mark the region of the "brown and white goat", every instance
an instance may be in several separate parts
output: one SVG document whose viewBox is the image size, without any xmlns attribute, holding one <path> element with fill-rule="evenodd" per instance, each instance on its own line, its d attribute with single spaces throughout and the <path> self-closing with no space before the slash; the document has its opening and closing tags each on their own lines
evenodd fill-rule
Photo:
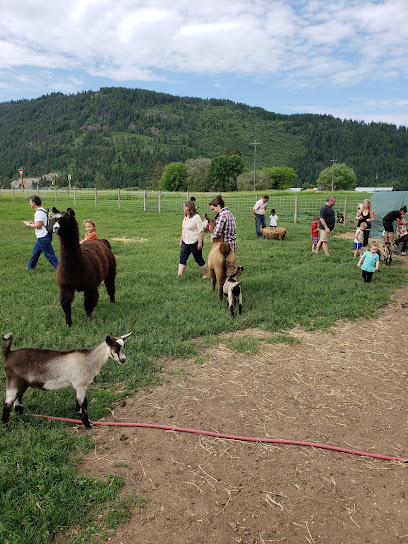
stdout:
<svg viewBox="0 0 408 544">
<path fill-rule="evenodd" d="M 388 241 L 389 242 L 384 242 L 383 247 L 383 249 L 384 261 L 386 265 L 390 265 L 392 261 L 393 248 L 391 243 Z"/>
<path fill-rule="evenodd" d="M 223 291 L 224 295 L 228 298 L 227 305 L 229 308 L 233 319 L 235 318 L 234 311 L 234 303 L 238 302 L 239 308 L 239 314 L 243 313 L 242 312 L 242 293 L 241 288 L 242 282 L 239 282 L 238 279 L 244 271 L 244 266 L 238 266 L 234 274 L 230 275 L 225 282 L 223 287 Z"/>
<path fill-rule="evenodd" d="M 109 358 L 123 364 L 126 359 L 124 351 L 124 340 L 129 337 L 131 333 L 128 334 L 120 337 L 107 336 L 104 342 L 93 348 L 86 348 L 60 351 L 56 350 L 35 348 L 23 348 L 11 351 L 13 337 L 10 333 L 3 336 L 4 367 L 6 374 L 6 393 L 3 407 L 2 420 L 5 425 L 8 421 L 11 407 L 13 403 L 17 414 L 23 414 L 22 397 L 28 386 L 44 390 L 56 390 L 68 387 L 72 387 L 75 391 L 76 397 L 76 410 L 79 414 L 86 429 L 91 427 L 87 413 L 87 403 L 86 392 L 87 388 Z"/>
</svg>

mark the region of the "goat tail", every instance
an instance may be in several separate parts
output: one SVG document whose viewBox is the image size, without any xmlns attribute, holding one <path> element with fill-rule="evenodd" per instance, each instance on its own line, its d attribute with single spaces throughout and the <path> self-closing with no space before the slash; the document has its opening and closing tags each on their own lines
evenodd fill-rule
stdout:
<svg viewBox="0 0 408 544">
<path fill-rule="evenodd" d="M 9 353 L 11 348 L 13 337 L 11 333 L 6 333 L 8 334 L 3 335 L 3 352 L 5 358 Z"/>
<path fill-rule="evenodd" d="M 225 260 L 228 256 L 232 250 L 230 244 L 227 242 L 222 242 L 220 245 L 220 250 Z"/>
</svg>

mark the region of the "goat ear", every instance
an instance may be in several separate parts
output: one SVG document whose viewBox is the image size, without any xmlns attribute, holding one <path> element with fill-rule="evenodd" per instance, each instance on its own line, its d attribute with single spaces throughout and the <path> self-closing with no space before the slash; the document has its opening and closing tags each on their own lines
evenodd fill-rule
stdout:
<svg viewBox="0 0 408 544">
<path fill-rule="evenodd" d="M 55 207 L 53 207 L 52 210 L 53 213 L 56 214 L 60 214 L 61 212 Z"/>
<path fill-rule="evenodd" d="M 105 338 L 107 339 L 105 340 L 108 345 L 112 345 L 112 339 L 109 335 Z"/>
<path fill-rule="evenodd" d="M 73 209 L 71 208 L 67 208 L 67 213 L 72 216 L 75 217 L 75 213 Z"/>
</svg>

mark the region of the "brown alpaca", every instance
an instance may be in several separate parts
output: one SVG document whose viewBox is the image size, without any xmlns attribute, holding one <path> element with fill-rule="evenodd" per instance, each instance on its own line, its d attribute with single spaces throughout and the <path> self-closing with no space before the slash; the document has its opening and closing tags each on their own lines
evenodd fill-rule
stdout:
<svg viewBox="0 0 408 544">
<path fill-rule="evenodd" d="M 67 326 L 72 327 L 71 307 L 75 291 L 84 291 L 84 307 L 88 319 L 92 319 L 92 313 L 96 306 L 99 298 L 98 287 L 104 281 L 111 303 L 115 303 L 115 291 L 116 259 L 107 240 L 101 239 L 88 242 L 79 243 L 79 231 L 74 210 L 68 208 L 67 212 L 60 212 L 54 208 L 52 209 L 56 217 L 53 230 L 60 237 L 60 259 L 56 274 L 60 292 L 60 302 L 65 315 Z"/>
<path fill-rule="evenodd" d="M 222 236 L 213 240 L 210 251 L 208 255 L 207 264 L 212 281 L 212 290 L 215 291 L 216 282 L 218 281 L 219 300 L 223 301 L 223 287 L 227 277 L 228 277 L 234 273 L 236 269 L 236 258 L 235 253 L 228 242 L 223 241 Z M 211 218 L 209 221 L 211 233 L 213 231 L 215 224 L 215 219 Z"/>
</svg>

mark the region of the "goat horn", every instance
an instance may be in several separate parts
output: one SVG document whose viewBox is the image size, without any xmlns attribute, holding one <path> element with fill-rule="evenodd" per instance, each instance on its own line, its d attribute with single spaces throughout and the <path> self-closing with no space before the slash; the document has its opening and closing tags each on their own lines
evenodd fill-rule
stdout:
<svg viewBox="0 0 408 544">
<path fill-rule="evenodd" d="M 132 333 L 132 330 L 131 332 L 127 334 L 120 337 L 119 338 L 123 340 L 124 340 L 129 337 Z"/>
</svg>

